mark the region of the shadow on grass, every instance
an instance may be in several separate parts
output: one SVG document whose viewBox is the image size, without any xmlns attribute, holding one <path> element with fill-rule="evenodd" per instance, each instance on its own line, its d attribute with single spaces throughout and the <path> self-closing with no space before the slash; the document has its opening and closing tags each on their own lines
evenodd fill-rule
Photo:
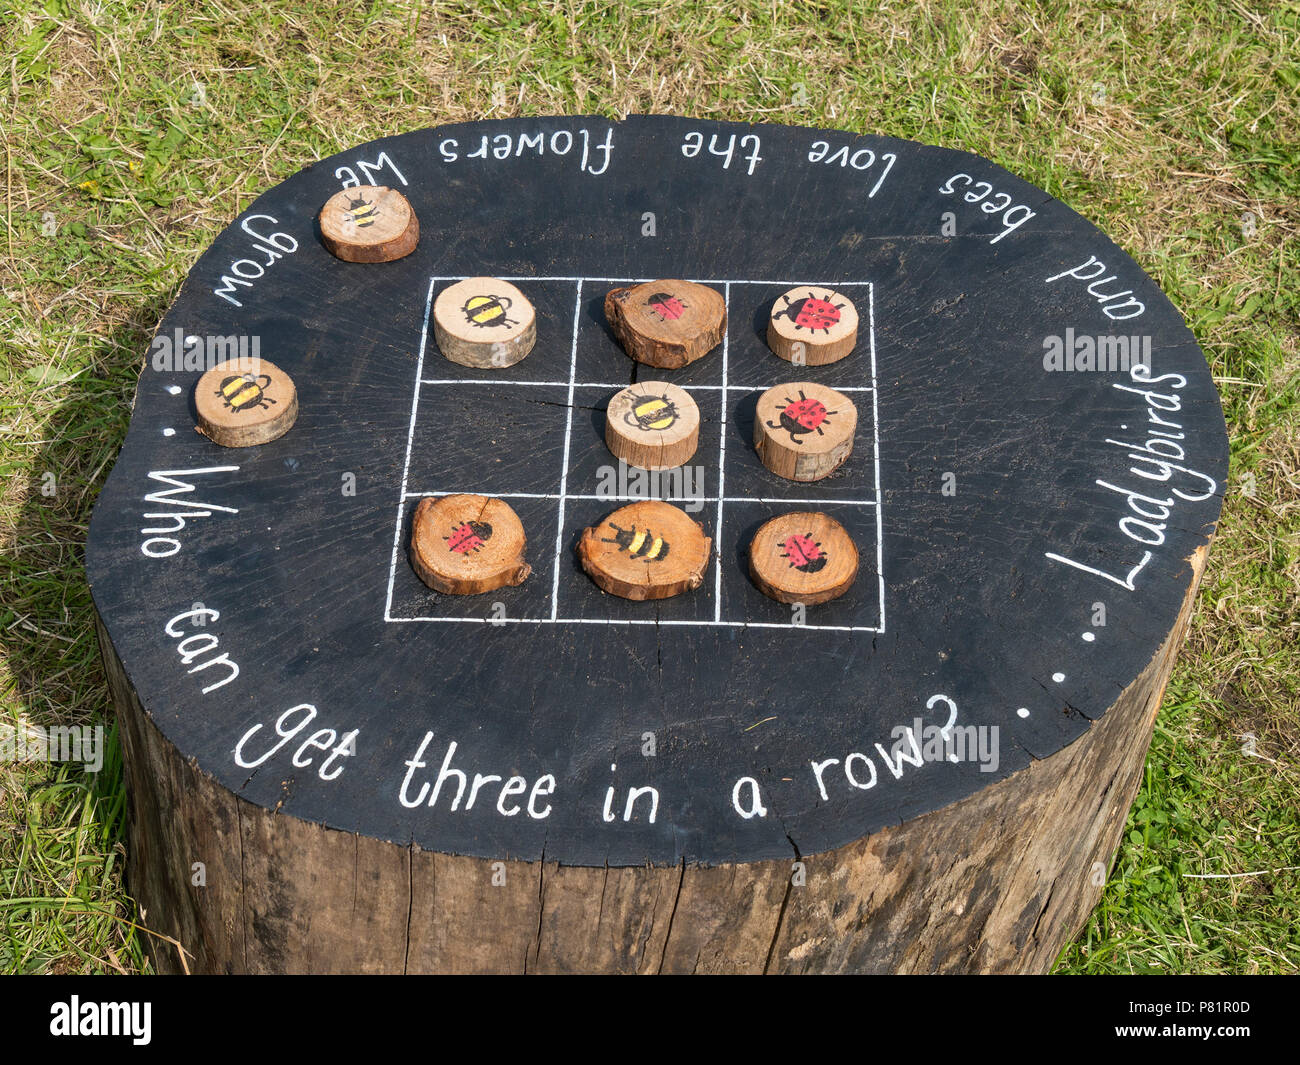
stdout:
<svg viewBox="0 0 1300 1065">
<path fill-rule="evenodd" d="M 149 342 L 180 284 L 134 306 L 129 317 L 82 354 L 70 348 L 60 364 L 29 370 L 19 389 L 28 409 L 19 413 L 37 439 L 21 499 L 4 534 L 0 565 L 6 595 L 0 608 L 0 649 L 12 676 L 0 697 L 0 725 L 25 727 L 28 762 L 0 767 L 0 823 L 0 970 L 12 972 L 142 972 L 151 943 L 137 931 L 137 907 L 125 893 L 123 873 L 128 812 L 118 734 L 95 635 L 94 614 L 84 568 L 85 540 L 92 509 L 126 435 L 136 383 Z M 36 738 L 68 726 L 99 731 L 100 771 L 88 771 L 85 751 L 64 745 L 44 759 Z"/>
</svg>

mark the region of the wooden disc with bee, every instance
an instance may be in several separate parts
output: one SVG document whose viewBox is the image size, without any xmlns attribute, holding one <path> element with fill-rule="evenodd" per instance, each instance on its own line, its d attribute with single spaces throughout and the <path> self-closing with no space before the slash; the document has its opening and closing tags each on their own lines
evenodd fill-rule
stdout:
<svg viewBox="0 0 1300 1065">
<path fill-rule="evenodd" d="M 472 277 L 448 286 L 436 296 L 433 307 L 435 338 L 440 351 L 449 361 L 473 368 L 489 370 L 512 366 L 528 355 L 536 342 L 536 318 L 533 305 L 517 287 L 507 282 L 489 277 Z"/>
<path fill-rule="evenodd" d="M 406 198 L 398 191 L 385 186 L 360 185 L 343 189 L 333 195 L 322 208 L 319 215 L 320 233 L 325 247 L 339 259 L 354 263 L 380 263 L 398 260 L 413 252 L 419 241 L 418 219 Z"/>
<path fill-rule="evenodd" d="M 702 358 L 721 342 L 726 331 L 726 302 L 715 288 L 682 280 L 656 280 L 631 287 L 613 289 L 605 296 L 604 309 L 609 325 L 629 356 L 639 362 L 660 368 L 676 369 Z"/>
<path fill-rule="evenodd" d="M 783 603 L 821 604 L 840 597 L 853 585 L 859 569 L 859 556 L 854 542 L 840 523 L 822 512 L 790 512 L 770 519 L 759 528 L 749 546 L 749 572 L 754 583 L 766 596 Z"/>
<path fill-rule="evenodd" d="M 581 566 L 603 591 L 630 600 L 652 600 L 668 598 L 699 587 L 711 557 L 712 542 L 700 524 L 678 507 L 659 501 L 640 501 L 616 510 L 598 524 L 583 531 L 577 549 Z"/>
<path fill-rule="evenodd" d="M 659 381 L 645 381 L 632 385 L 619 392 L 610 400 L 606 413 L 605 440 L 611 452 L 629 465 L 648 470 L 664 470 L 681 466 L 692 458 L 698 446 L 700 419 L 699 409 L 690 395 L 678 385 Z"/>
<path fill-rule="evenodd" d="M 823 365 L 836 362 L 848 356 L 856 346 L 859 318 L 853 302 L 841 293 L 823 286 L 800 286 L 789 290 L 779 297 L 771 309 L 767 331 L 767 342 L 772 351 L 780 357 L 797 365 Z"/>
<path fill-rule="evenodd" d="M 247 447 L 269 442 L 287 433 L 297 419 L 298 407 L 295 385 L 287 373 L 268 361 L 260 358 L 227 360 L 203 374 L 196 383 L 194 399 L 198 431 L 223 447 Z"/>
<path fill-rule="evenodd" d="M 469 494 L 424 498 L 415 509 L 410 540 L 410 558 L 413 569 L 425 584 L 439 592 L 455 595 L 478 594 L 523 583 L 532 570 L 525 560 L 526 539 L 522 523 L 512 508 L 501 499 Z"/>
<path fill-rule="evenodd" d="M 844 464 L 852 450 L 857 421 L 856 407 L 844 394 L 814 382 L 798 382 L 771 388 L 762 394 L 757 403 L 754 422 L 755 448 L 763 464 L 772 472 L 786 479 L 804 482 L 822 479 Z"/>
</svg>

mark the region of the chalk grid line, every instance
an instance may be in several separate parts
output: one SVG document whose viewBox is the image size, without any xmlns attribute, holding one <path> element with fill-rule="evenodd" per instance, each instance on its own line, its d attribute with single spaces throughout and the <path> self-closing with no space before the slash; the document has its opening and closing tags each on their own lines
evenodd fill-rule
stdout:
<svg viewBox="0 0 1300 1065">
<path fill-rule="evenodd" d="M 883 570 L 883 520 L 880 503 L 880 464 L 873 282 L 863 281 L 813 282 L 723 279 L 690 279 L 700 284 L 722 285 L 729 326 L 722 345 L 720 385 L 689 385 L 690 391 L 719 391 L 721 414 L 717 496 L 664 497 L 667 502 L 718 504 L 715 524 L 715 608 L 713 620 L 663 619 L 570 618 L 558 616 L 559 588 L 566 504 L 570 500 L 638 501 L 644 496 L 569 494 L 567 488 L 575 391 L 585 387 L 617 392 L 628 385 L 576 380 L 578 345 L 583 287 L 587 282 L 635 284 L 653 280 L 580 276 L 524 276 L 499 278 L 511 282 L 572 282 L 575 292 L 569 373 L 567 381 L 506 381 L 495 378 L 477 379 L 424 378 L 424 365 L 434 293 L 438 283 L 464 280 L 462 276 L 431 276 L 422 325 L 407 442 L 389 571 L 384 617 L 385 622 L 436 622 L 494 624 L 572 624 L 705 626 L 883 633 L 885 629 L 885 590 Z M 460 490 L 408 491 L 408 482 L 420 399 L 424 385 L 508 385 L 567 388 L 567 409 L 560 489 L 559 493 L 495 493 L 498 497 L 555 500 L 558 507 L 557 534 L 552 558 L 551 616 L 535 618 L 439 616 L 393 617 L 392 603 L 400 551 L 403 515 L 409 499 L 456 494 Z M 762 497 L 729 497 L 725 495 L 727 397 L 730 393 L 760 391 L 772 385 L 732 384 L 728 378 L 731 286 L 752 285 L 841 289 L 866 286 L 868 290 L 868 348 L 870 357 L 871 385 L 838 387 L 837 391 L 870 393 L 872 407 L 874 500 L 828 498 L 820 501 Z M 738 621 L 722 618 L 722 572 L 720 552 L 725 504 L 747 502 L 802 505 L 818 502 L 836 505 L 874 507 L 876 519 L 876 563 L 879 625 L 866 626 Z"/>
</svg>

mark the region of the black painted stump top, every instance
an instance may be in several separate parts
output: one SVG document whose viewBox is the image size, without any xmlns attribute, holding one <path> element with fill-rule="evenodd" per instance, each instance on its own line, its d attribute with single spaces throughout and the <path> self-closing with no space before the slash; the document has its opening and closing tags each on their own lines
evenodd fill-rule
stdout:
<svg viewBox="0 0 1300 1065">
<path fill-rule="evenodd" d="M 126 444 L 94 512 L 87 562 L 96 607 L 144 707 L 177 750 L 246 800 L 333 827 L 449 853 L 597 865 L 752 860 L 824 851 L 956 800 L 1063 748 L 1101 716 L 1167 637 L 1193 574 L 1187 559 L 1214 531 L 1228 458 L 1222 413 L 1202 352 L 1170 302 L 1127 255 L 1075 212 L 1002 169 L 971 154 L 853 133 L 656 118 L 560 118 L 451 125 L 370 143 L 308 167 L 255 201 L 196 264 L 149 351 Z M 578 534 L 631 496 L 679 498 L 714 538 L 716 555 L 699 591 L 654 604 L 604 596 L 576 564 Z M 457 491 L 503 496 L 523 519 L 533 574 L 522 586 L 475 597 L 438 596 L 418 581 L 406 557 L 410 514 L 422 496 Z M 610 287 L 662 276 L 711 284 L 729 306 L 726 343 L 684 370 L 649 372 L 628 360 L 607 330 L 600 304 Z M 767 474 L 751 446 L 758 391 L 806 377 L 852 395 L 860 416 L 852 458 L 828 480 L 800 485 Z M 826 511 L 855 538 L 863 569 L 844 598 L 802 611 L 763 597 L 748 580 L 745 547 L 763 521 L 790 508 Z M 603 441 L 603 405 L 641 372 L 687 387 L 702 410 L 701 443 L 688 475 L 648 484 L 620 476 Z M 192 391 L 202 370 L 244 346 L 292 374 L 302 409 L 290 434 L 254 449 L 225 450 L 194 432 Z M 440 288 L 472 274 L 509 279 L 536 305 L 538 344 L 526 360 L 501 372 L 465 369 L 439 355 L 428 317 Z M 362 266 L 335 260 L 320 243 L 315 215 L 332 193 L 350 184 L 388 184 L 404 192 L 420 218 L 420 246 L 400 262 Z M 771 303 L 794 283 L 831 287 L 853 298 L 863 321 L 855 353 L 832 366 L 799 368 L 772 356 L 763 339 Z"/>
</svg>

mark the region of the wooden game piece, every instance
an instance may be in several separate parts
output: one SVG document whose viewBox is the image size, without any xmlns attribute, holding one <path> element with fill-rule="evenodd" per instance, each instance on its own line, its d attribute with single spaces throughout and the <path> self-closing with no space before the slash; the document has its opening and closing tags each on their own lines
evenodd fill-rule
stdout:
<svg viewBox="0 0 1300 1065">
<path fill-rule="evenodd" d="M 636 601 L 668 598 L 699 587 L 710 560 L 712 542 L 704 533 L 702 526 L 677 507 L 661 501 L 642 501 L 617 509 L 596 526 L 585 529 L 578 546 L 578 555 L 583 568 L 604 592 Z"/>
<path fill-rule="evenodd" d="M 525 560 L 526 539 L 522 524 L 512 508 L 500 499 L 468 494 L 422 499 L 413 516 L 410 556 L 413 568 L 424 583 L 438 592 L 456 595 L 477 594 L 523 583 L 532 570 Z"/>
<path fill-rule="evenodd" d="M 536 318 L 533 306 L 520 290 L 507 282 L 488 277 L 476 277 L 460 281 L 444 289 L 435 300 L 433 311 L 436 341 L 444 357 L 457 364 L 480 369 L 499 369 L 514 365 L 528 355 L 536 342 Z"/>
<path fill-rule="evenodd" d="M 354 263 L 380 263 L 398 260 L 411 253 L 417 247 L 419 236 L 418 219 L 406 198 L 399 191 L 383 186 L 364 185 L 346 188 L 334 194 L 321 209 L 319 219 L 322 241 L 327 249 L 339 259 Z"/>
<path fill-rule="evenodd" d="M 858 314 L 852 301 L 837 291 L 817 286 L 801 286 L 787 291 L 773 305 L 767 328 L 767 341 L 773 352 L 782 358 L 798 365 L 824 365 L 838 361 L 850 354 L 857 342 Z"/>
<path fill-rule="evenodd" d="M 843 595 L 853 584 L 858 572 L 859 560 L 856 546 L 840 523 L 822 512 L 791 512 L 770 519 L 759 528 L 749 547 L 749 570 L 755 585 L 765 594 L 782 603 L 822 604 Z"/>
<path fill-rule="evenodd" d="M 606 413 L 605 439 L 610 451 L 629 465 L 648 470 L 664 470 L 681 466 L 690 460 L 698 446 L 700 414 L 696 403 L 684 389 L 668 382 L 648 381 L 638 383 L 620 391 L 610 401 Z"/>
<path fill-rule="evenodd" d="M 205 372 L 197 382 L 194 395 L 198 431 L 219 445 L 233 448 L 254 446 L 274 440 L 288 432 L 295 422 L 298 412 L 296 389 L 289 375 L 269 361 L 258 358 L 228 360 Z"/>
<path fill-rule="evenodd" d="M 683 280 L 656 280 L 631 287 L 613 289 L 605 296 L 604 309 L 611 328 L 629 356 L 639 362 L 660 368 L 674 369 L 682 367 L 704 356 L 721 342 L 726 330 L 726 306 L 722 295 L 712 288 Z"/>
<path fill-rule="evenodd" d="M 764 465 L 778 476 L 797 481 L 813 481 L 826 477 L 845 462 L 851 453 L 857 418 L 856 407 L 847 397 L 831 388 L 812 382 L 799 382 L 774 387 L 763 393 L 757 403 L 754 426 L 756 449 Z"/>
</svg>

